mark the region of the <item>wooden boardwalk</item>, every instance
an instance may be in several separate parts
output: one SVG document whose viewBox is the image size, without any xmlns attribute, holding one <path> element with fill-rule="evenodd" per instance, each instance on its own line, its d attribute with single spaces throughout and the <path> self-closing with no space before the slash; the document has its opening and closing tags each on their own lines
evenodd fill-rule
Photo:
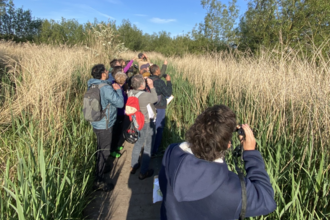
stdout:
<svg viewBox="0 0 330 220">
<path fill-rule="evenodd" d="M 110 164 L 112 168 L 111 172 L 106 175 L 107 180 L 115 184 L 114 190 L 108 193 L 99 191 L 92 193 L 91 198 L 92 200 L 85 210 L 84 214 L 87 219 L 103 220 L 107 219 L 116 220 L 160 220 L 160 202 L 153 204 L 152 200 L 153 184 L 153 177 L 142 180 L 138 180 L 139 170 L 133 175 L 130 174 L 131 164 L 131 157 L 133 145 L 131 144 L 125 143 L 125 147 L 122 151 L 122 156 L 118 159 L 111 159 Z M 161 157 L 151 159 L 150 165 L 155 171 L 155 175 L 157 175 L 161 166 Z"/>
</svg>

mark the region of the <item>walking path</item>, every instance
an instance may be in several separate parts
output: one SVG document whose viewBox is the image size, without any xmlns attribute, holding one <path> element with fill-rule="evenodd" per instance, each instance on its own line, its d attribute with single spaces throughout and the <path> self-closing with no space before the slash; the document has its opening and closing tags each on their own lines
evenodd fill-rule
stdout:
<svg viewBox="0 0 330 220">
<path fill-rule="evenodd" d="M 143 180 L 138 180 L 139 170 L 133 175 L 130 174 L 131 164 L 131 157 L 133 145 L 126 143 L 122 152 L 122 156 L 118 159 L 112 159 L 110 160 L 112 167 L 112 171 L 106 175 L 107 181 L 112 181 L 115 185 L 114 190 L 108 193 L 99 191 L 94 192 L 90 197 L 94 198 L 86 208 L 84 213 L 87 219 L 98 220 L 105 220 L 109 219 L 114 220 L 160 220 L 160 202 L 153 204 L 152 200 L 153 184 L 153 177 L 147 178 Z M 149 167 L 155 169 L 155 175 L 157 175 L 161 166 L 161 157 L 151 159 Z"/>
</svg>

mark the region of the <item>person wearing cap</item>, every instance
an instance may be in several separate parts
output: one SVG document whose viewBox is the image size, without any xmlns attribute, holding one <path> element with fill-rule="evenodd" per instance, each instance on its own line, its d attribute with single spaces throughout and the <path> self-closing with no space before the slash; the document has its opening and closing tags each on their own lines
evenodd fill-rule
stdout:
<svg viewBox="0 0 330 220">
<path fill-rule="evenodd" d="M 142 53 L 139 53 L 138 55 L 138 59 L 137 59 L 139 70 L 146 69 L 144 68 L 149 68 L 152 65 L 149 58 L 148 58 L 146 54 Z M 146 70 L 150 71 L 148 69 Z"/>
<path fill-rule="evenodd" d="M 146 81 L 151 75 L 151 73 L 149 71 L 145 70 L 143 70 L 141 74 Z M 149 86 L 147 85 L 146 84 L 145 91 L 150 93 L 151 91 Z"/>
</svg>

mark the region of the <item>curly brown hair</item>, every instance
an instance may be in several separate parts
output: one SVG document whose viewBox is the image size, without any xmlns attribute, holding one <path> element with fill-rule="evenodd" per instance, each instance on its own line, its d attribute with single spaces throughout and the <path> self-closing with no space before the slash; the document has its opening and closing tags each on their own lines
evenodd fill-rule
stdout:
<svg viewBox="0 0 330 220">
<path fill-rule="evenodd" d="M 228 144 L 236 127 L 236 115 L 231 109 L 224 105 L 215 105 L 215 106 L 207 108 L 203 113 L 198 116 L 194 123 L 189 129 L 186 134 L 186 140 L 190 145 L 192 151 L 196 157 L 209 161 L 213 161 L 218 158 L 223 158 L 228 147 Z"/>
</svg>

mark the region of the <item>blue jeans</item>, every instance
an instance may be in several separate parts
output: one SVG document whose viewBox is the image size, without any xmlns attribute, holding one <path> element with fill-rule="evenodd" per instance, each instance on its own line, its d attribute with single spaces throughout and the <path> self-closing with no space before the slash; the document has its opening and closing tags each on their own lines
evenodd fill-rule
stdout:
<svg viewBox="0 0 330 220">
<path fill-rule="evenodd" d="M 131 165 L 133 167 L 137 167 L 139 158 L 142 147 L 144 147 L 144 149 L 141 160 L 141 166 L 140 173 L 143 175 L 148 171 L 151 153 L 152 142 L 155 131 L 154 133 L 155 128 L 154 123 L 155 122 L 146 122 L 140 132 L 140 136 L 138 140 L 133 147 Z"/>
<path fill-rule="evenodd" d="M 162 139 L 162 135 L 165 125 L 165 119 L 166 109 L 157 109 L 156 124 L 155 131 L 156 129 L 156 135 L 152 151 L 152 154 L 154 154 L 158 153 L 159 145 L 160 147 Z"/>
</svg>

